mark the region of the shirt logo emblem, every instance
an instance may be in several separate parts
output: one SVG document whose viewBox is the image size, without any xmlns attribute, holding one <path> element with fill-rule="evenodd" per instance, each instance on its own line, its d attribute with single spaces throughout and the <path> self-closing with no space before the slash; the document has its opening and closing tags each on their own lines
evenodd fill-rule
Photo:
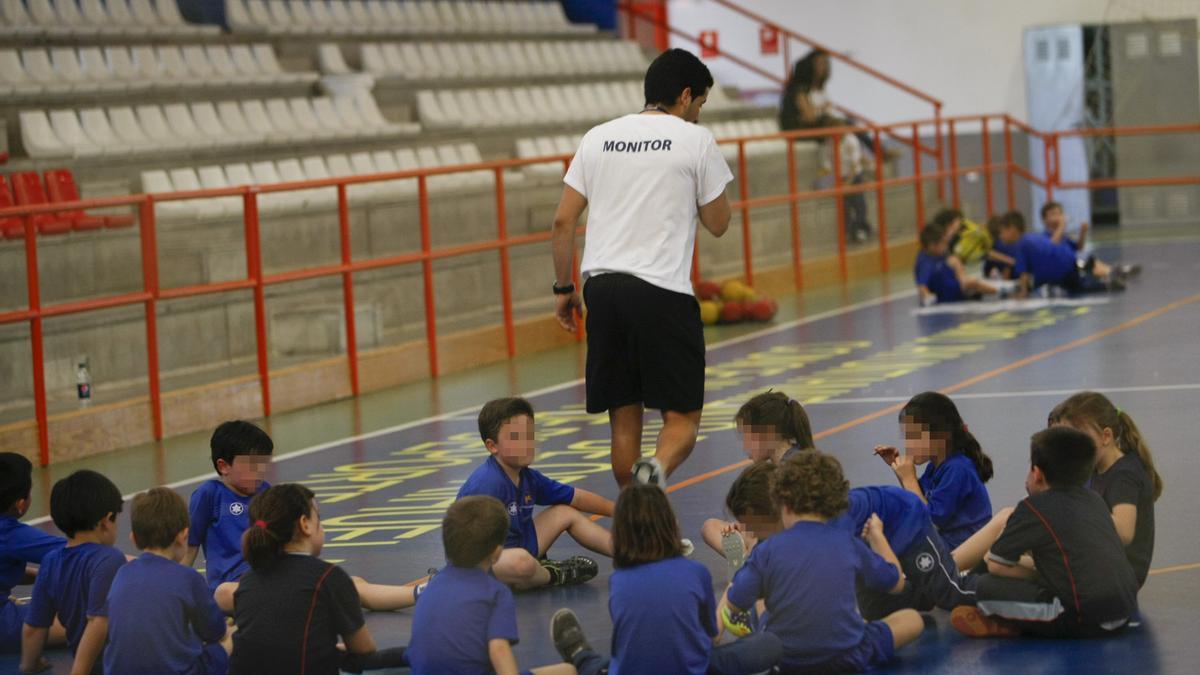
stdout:
<svg viewBox="0 0 1200 675">
<path fill-rule="evenodd" d="M 518 512 L 517 502 L 510 502 L 508 506 L 508 511 L 510 516 L 515 516 Z"/>
<path fill-rule="evenodd" d="M 528 494 L 524 496 L 524 500 L 526 504 L 532 504 L 533 500 L 533 499 L 532 495 Z"/>
<path fill-rule="evenodd" d="M 916 559 L 915 563 L 918 569 L 922 572 L 929 572 L 934 568 L 935 564 L 933 556 L 928 553 L 921 553 Z"/>
<path fill-rule="evenodd" d="M 240 502 L 232 502 L 229 506 L 229 513 L 235 516 L 239 516 L 243 514 L 245 510 L 245 505 Z"/>
</svg>

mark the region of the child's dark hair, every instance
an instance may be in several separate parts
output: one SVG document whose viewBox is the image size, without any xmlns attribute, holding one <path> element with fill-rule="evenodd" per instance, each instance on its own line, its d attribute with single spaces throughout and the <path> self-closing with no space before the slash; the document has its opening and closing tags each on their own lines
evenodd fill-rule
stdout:
<svg viewBox="0 0 1200 675">
<path fill-rule="evenodd" d="M 273 486 L 255 496 L 249 504 L 249 518 L 252 524 L 242 535 L 242 554 L 253 570 L 260 571 L 269 568 L 285 555 L 285 547 L 294 537 L 299 519 L 303 516 L 314 516 L 314 492 L 299 483 L 286 483 Z"/>
<path fill-rule="evenodd" d="M 218 460 L 223 460 L 231 466 L 235 457 L 247 455 L 270 456 L 273 452 L 273 442 L 267 433 L 257 426 L 247 421 L 239 420 L 222 422 L 215 430 L 210 440 L 211 458 L 215 470 Z"/>
<path fill-rule="evenodd" d="M 1000 226 L 1012 226 L 1022 233 L 1026 232 L 1026 221 L 1024 216 L 1020 211 L 1012 210 L 1005 213 L 1001 216 L 1002 221 Z"/>
<path fill-rule="evenodd" d="M 778 506 L 772 498 L 771 485 L 778 468 L 773 462 L 757 462 L 746 468 L 734 481 L 727 492 L 725 504 L 728 511 L 734 518 L 740 519 L 747 516 L 753 516 L 759 518 L 778 519 L 779 513 Z"/>
<path fill-rule="evenodd" d="M 741 406 L 735 416 L 735 422 L 740 425 L 753 427 L 770 426 L 783 438 L 804 449 L 812 448 L 814 444 L 810 421 L 805 410 L 800 404 L 783 393 L 770 390 L 754 396 Z"/>
<path fill-rule="evenodd" d="M 130 523 L 135 545 L 140 549 L 167 549 L 172 545 L 179 534 L 189 527 L 189 517 L 188 506 L 179 494 L 169 488 L 157 487 L 135 496 L 131 501 Z"/>
<path fill-rule="evenodd" d="M 532 406 L 526 399 L 518 397 L 511 397 L 492 400 L 485 404 L 478 415 L 478 428 L 481 438 L 485 443 L 489 440 L 498 441 L 499 430 L 506 422 L 515 417 L 523 415 L 533 419 L 534 413 Z"/>
<path fill-rule="evenodd" d="M 1039 468 L 1045 477 L 1046 483 L 1053 488 L 1079 487 L 1084 485 L 1094 473 L 1095 458 L 1097 450 L 1094 441 L 1087 434 L 1068 427 L 1056 426 L 1037 432 L 1031 437 L 1031 465 Z"/>
<path fill-rule="evenodd" d="M 814 450 L 809 452 L 799 453 L 781 464 L 775 473 L 771 488 L 772 498 L 781 510 L 786 507 L 794 514 L 815 514 L 827 519 L 833 518 L 848 508 L 849 483 L 845 478 L 839 461 L 833 456 Z"/>
<path fill-rule="evenodd" d="M 122 511 L 123 501 L 121 493 L 112 481 L 100 473 L 89 470 L 79 470 L 56 482 L 51 491 L 51 517 L 57 528 L 70 538 L 75 536 L 77 532 L 94 530 L 103 519 L 110 518 L 115 521 L 116 515 Z"/>
<path fill-rule="evenodd" d="M 675 514 L 666 495 L 659 487 L 650 485 L 630 485 L 622 490 L 615 505 L 612 530 L 613 550 L 613 565 L 617 568 L 626 568 L 682 555 L 680 531 Z"/>
<path fill-rule="evenodd" d="M 1053 209 L 1062 209 L 1062 204 L 1058 202 L 1054 201 L 1048 201 L 1040 208 L 1040 218 L 1044 221 L 1048 212 Z"/>
<path fill-rule="evenodd" d="M 442 536 L 446 559 L 451 565 L 468 568 L 477 566 L 505 542 L 510 520 L 504 505 L 498 500 L 489 496 L 475 495 L 460 498 L 450 506 L 442 522 Z"/>
<path fill-rule="evenodd" d="M 1154 499 L 1158 500 L 1163 490 L 1163 480 L 1156 468 L 1151 452 L 1137 426 L 1129 415 L 1117 407 L 1104 395 L 1096 392 L 1085 391 L 1074 394 L 1056 406 L 1050 414 L 1048 420 L 1049 424 L 1066 423 L 1075 428 L 1092 427 L 1101 432 L 1104 428 L 1110 428 L 1118 447 L 1123 454 L 1135 454 L 1141 462 L 1152 482 Z"/>
<path fill-rule="evenodd" d="M 945 226 L 937 224 L 936 222 L 930 222 L 920 231 L 919 238 L 920 249 L 925 250 L 934 245 L 940 243 L 945 234 Z"/>
<path fill-rule="evenodd" d="M 992 460 L 983 451 L 980 444 L 969 430 L 951 399 L 941 393 L 929 391 L 921 393 L 911 398 L 899 414 L 899 421 L 903 423 L 911 421 L 924 427 L 935 437 L 947 441 L 947 454 L 960 453 L 968 457 L 973 463 L 981 481 L 986 483 L 994 474 Z"/>
<path fill-rule="evenodd" d="M 964 215 L 961 210 L 954 208 L 945 208 L 938 211 L 933 217 L 932 224 L 945 228 L 949 227 L 955 220 L 964 220 Z"/>
<path fill-rule="evenodd" d="M 24 456 L 16 453 L 4 452 L 0 454 L 0 514 L 11 510 L 18 500 L 26 499 L 30 496 L 32 487 L 32 463 Z"/>
<path fill-rule="evenodd" d="M 708 67 L 697 57 L 685 49 L 673 48 L 663 52 L 652 61 L 645 74 L 644 85 L 645 104 L 648 106 L 658 104 L 670 107 L 676 104 L 684 89 L 690 89 L 692 97 L 696 99 L 704 96 L 713 85 L 714 81 Z"/>
</svg>

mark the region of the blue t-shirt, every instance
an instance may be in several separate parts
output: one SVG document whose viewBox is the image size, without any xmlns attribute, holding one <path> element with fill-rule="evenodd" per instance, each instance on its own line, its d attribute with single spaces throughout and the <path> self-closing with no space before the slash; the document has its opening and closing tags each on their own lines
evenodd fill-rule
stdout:
<svg viewBox="0 0 1200 675">
<path fill-rule="evenodd" d="M 211 590 L 221 583 L 238 580 L 250 568 L 243 558 L 241 544 L 242 535 L 249 526 L 249 502 L 253 499 L 236 493 L 218 479 L 210 479 L 199 486 L 191 495 L 189 508 L 190 524 L 188 539 L 189 546 L 200 546 L 204 551 L 208 584 Z M 269 488 L 269 483 L 264 481 L 259 487 L 258 494 Z"/>
<path fill-rule="evenodd" d="M 61 548 L 45 555 L 36 580 L 26 620 L 27 625 L 37 628 L 47 628 L 51 626 L 56 615 L 65 628 L 69 647 L 74 652 L 82 636 L 89 617 L 108 617 L 107 597 L 114 577 L 126 560 L 124 554 L 116 548 L 94 543 L 85 543 L 80 545 Z"/>
<path fill-rule="evenodd" d="M 728 591 L 729 602 L 740 608 L 751 608 L 760 597 L 764 599 L 768 613 L 765 629 L 777 635 L 783 644 L 783 656 L 780 665 L 784 670 L 816 667 L 863 642 L 865 623 L 857 608 L 856 583 L 878 592 L 889 592 L 900 578 L 897 568 L 870 550 L 859 536 L 849 534 L 844 528 L 823 523 L 802 521 L 755 546 L 744 565 L 735 575 Z"/>
<path fill-rule="evenodd" d="M 914 270 L 914 275 L 916 284 L 927 288 L 936 295 L 938 302 L 954 302 L 963 300 L 964 296 L 962 289 L 956 274 L 947 261 L 947 256 L 936 257 L 921 251 L 917 255 Z"/>
<path fill-rule="evenodd" d="M 540 554 L 533 519 L 535 506 L 570 504 L 574 498 L 575 488 L 552 479 L 537 471 L 527 467 L 519 472 L 519 485 L 514 485 L 495 457 L 491 456 L 470 475 L 458 492 L 457 498 L 473 495 L 484 495 L 496 498 L 506 507 L 510 518 L 510 527 L 504 546 L 508 548 L 524 548 L 536 557 Z"/>
<path fill-rule="evenodd" d="M 451 673 L 469 675 L 493 672 L 488 646 L 490 640 L 503 639 L 515 644 L 518 640 L 518 634 L 514 598 L 510 589 L 483 570 L 447 565 L 431 579 L 415 607 L 412 624 L 412 633 L 406 655 L 414 675 L 422 673 L 437 674 Z"/>
<path fill-rule="evenodd" d="M 0 515 L 0 607 L 8 603 L 10 594 L 14 586 L 19 585 L 24 577 L 27 564 L 41 564 L 46 554 L 65 546 L 66 540 L 61 537 L 49 534 L 40 529 L 22 523 L 13 515 Z"/>
<path fill-rule="evenodd" d="M 931 524 L 928 509 L 918 496 L 898 486 L 867 486 L 850 489 L 849 494 L 849 506 L 846 512 L 831 520 L 829 524 L 840 527 L 855 537 L 859 536 L 872 513 L 878 514 L 883 523 L 885 536 L 896 555 L 902 557 L 912 544 L 920 539 Z"/>
<path fill-rule="evenodd" d="M 918 481 L 927 501 L 930 517 L 948 547 L 954 549 L 989 522 L 992 512 L 989 494 L 970 458 L 960 453 L 954 453 L 936 467 L 931 461 Z"/>
<path fill-rule="evenodd" d="M 1061 242 L 1057 244 L 1043 234 L 1024 234 L 1018 242 L 1014 277 L 1028 272 L 1033 275 L 1035 287 L 1047 284 L 1058 284 L 1064 281 L 1072 270 L 1076 269 L 1076 253 L 1070 244 Z"/>
<path fill-rule="evenodd" d="M 103 662 L 105 672 L 135 675 L 203 675 L 202 654 L 204 643 L 220 640 L 225 634 L 225 620 L 200 574 L 193 569 L 158 555 L 145 553 L 116 572 L 108 597 L 109 629 Z"/>
<path fill-rule="evenodd" d="M 609 675 L 627 671 L 637 673 L 686 673 L 702 675 L 708 672 L 712 639 L 717 633 L 715 622 L 715 603 L 711 575 L 702 564 L 680 557 L 674 557 L 650 563 L 615 570 L 610 579 L 609 609 L 613 624 Z"/>
</svg>

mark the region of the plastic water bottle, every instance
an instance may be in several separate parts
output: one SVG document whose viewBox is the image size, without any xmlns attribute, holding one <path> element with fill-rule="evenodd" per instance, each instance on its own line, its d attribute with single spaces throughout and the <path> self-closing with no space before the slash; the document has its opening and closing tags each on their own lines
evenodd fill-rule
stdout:
<svg viewBox="0 0 1200 675">
<path fill-rule="evenodd" d="M 92 393 L 91 378 L 86 361 L 81 361 L 78 365 L 76 376 L 77 394 L 81 407 L 86 407 L 90 402 Z"/>
</svg>

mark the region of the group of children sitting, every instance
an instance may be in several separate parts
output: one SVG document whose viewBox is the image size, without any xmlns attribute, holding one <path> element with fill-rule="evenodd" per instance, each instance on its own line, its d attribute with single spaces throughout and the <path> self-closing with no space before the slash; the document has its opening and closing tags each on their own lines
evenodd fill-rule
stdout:
<svg viewBox="0 0 1200 675">
<path fill-rule="evenodd" d="M 0 455 L 0 651 L 21 654 L 22 673 L 45 670 L 44 648 L 64 644 L 74 653 L 72 673 L 325 673 L 406 666 L 416 673 L 518 673 L 511 646 L 519 639 L 513 590 L 587 582 L 599 571 L 596 561 L 582 555 L 555 562 L 545 555 L 563 532 L 614 563 L 608 592 L 613 634 L 609 656 L 592 648 L 576 615 L 564 608 L 551 618 L 551 636 L 564 662 L 533 670 L 538 673 L 724 673 L 854 671 L 884 664 L 925 628 L 920 612 L 946 608 L 957 631 L 975 637 L 1032 634 L 1074 638 L 1114 635 L 1137 622 L 1136 595 L 1149 570 L 1154 537 L 1154 503 L 1163 488 L 1147 447 L 1131 418 L 1098 393 L 1076 393 L 1050 411 L 1048 428 L 1032 435 L 1026 500 L 993 514 L 985 483 L 992 475 L 992 464 L 948 397 L 932 392 L 915 395 L 898 416 L 905 449 L 879 445 L 874 451 L 894 472 L 900 485 L 850 488 L 837 459 L 814 448 L 810 422 L 801 405 L 778 391 L 749 399 L 735 417 L 749 465 L 732 483 L 725 502 L 733 521 L 708 520 L 701 534 L 730 564 L 733 582 L 718 596 L 708 568 L 690 559 L 667 494 L 657 485 L 629 485 L 615 501 L 560 483 L 529 467 L 534 459 L 534 410 L 523 398 L 492 400 L 479 414 L 480 436 L 490 456 L 468 477 L 442 523 L 446 564 L 419 586 L 370 584 L 319 558 L 325 538 L 315 494 L 300 484 L 267 485 L 262 475 L 273 445 L 265 432 L 246 422 L 226 422 L 212 436 L 215 478 L 195 490 L 190 507 L 172 490 L 156 487 L 133 498 L 129 523 L 140 557 L 129 559 L 114 547 L 123 498 L 110 480 L 93 471 L 77 471 L 54 484 L 50 515 L 66 540 L 18 522 L 30 506 L 31 466 L 20 454 Z M 408 646 L 380 650 L 365 623 L 362 609 L 395 609 L 415 605 Z M 34 583 L 27 605 L 7 599 L 13 585 Z M 204 550 L 208 583 L 191 567 L 199 548 Z M 582 512 L 613 516 L 610 532 Z"/>
<path fill-rule="evenodd" d="M 1024 215 L 1015 210 L 991 217 L 984 227 L 965 218 L 958 209 L 942 209 L 920 232 L 914 276 L 922 306 L 976 299 L 989 295 L 1022 298 L 1035 291 L 1061 293 L 1069 296 L 1123 290 L 1128 277 L 1141 271 L 1137 264 L 1113 266 L 1091 255 L 1083 256 L 1089 225 L 1081 222 L 1074 238 L 1068 235 L 1067 218 L 1061 204 L 1050 200 L 1040 209 L 1044 228 L 1040 233 L 1027 233 Z M 968 274 L 966 267 L 981 262 L 981 276 Z"/>
</svg>

